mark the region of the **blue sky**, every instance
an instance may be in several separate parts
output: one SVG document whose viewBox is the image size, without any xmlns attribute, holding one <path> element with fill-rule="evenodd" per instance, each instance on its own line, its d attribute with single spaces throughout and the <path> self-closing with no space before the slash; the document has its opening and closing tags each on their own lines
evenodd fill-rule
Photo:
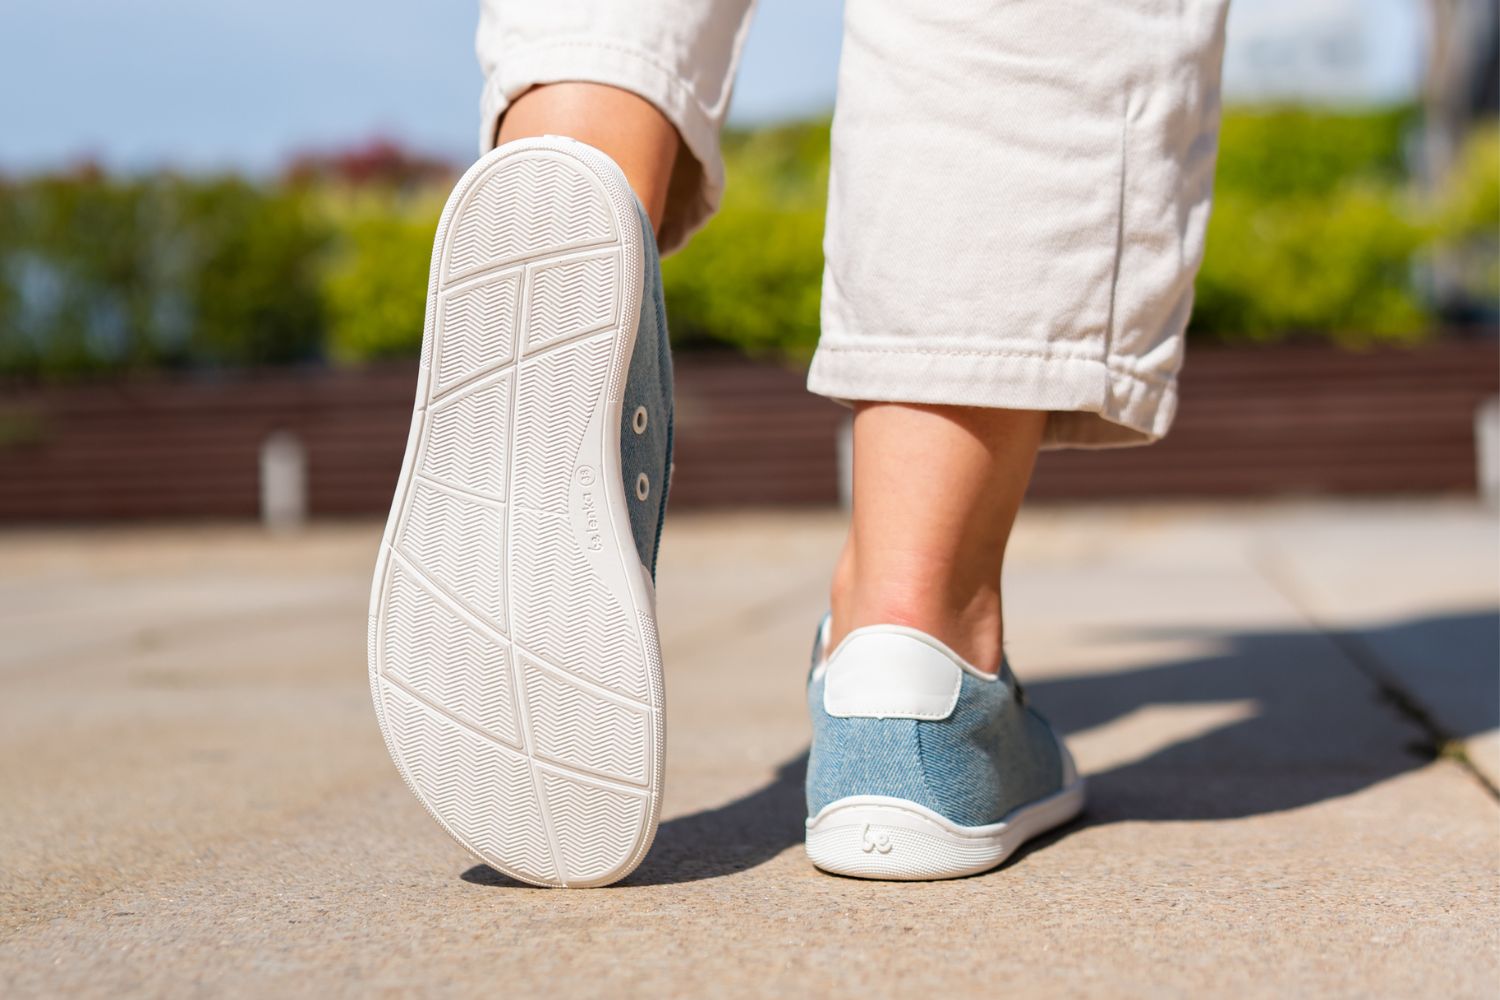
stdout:
<svg viewBox="0 0 1500 1000">
<path fill-rule="evenodd" d="M 94 156 L 113 166 L 272 169 L 297 149 L 336 147 L 380 134 L 456 159 L 473 157 L 479 78 L 471 50 L 477 0 L 50 0 L 0 5 L 0 170 L 29 170 Z M 1227 74 L 1230 85 L 1248 92 L 1297 82 L 1285 69 L 1286 60 L 1317 57 L 1317 47 L 1267 55 L 1267 41 L 1297 34 L 1311 12 L 1313 27 L 1339 34 L 1338 18 L 1358 17 L 1364 26 L 1358 42 L 1361 64 L 1335 82 L 1375 96 L 1408 92 L 1414 79 L 1418 0 L 1235 0 Z M 737 85 L 733 116 L 741 123 L 791 118 L 825 111 L 833 102 L 842 9 L 838 0 L 761 0 Z M 1237 52 L 1236 34 L 1248 41 Z"/>
</svg>

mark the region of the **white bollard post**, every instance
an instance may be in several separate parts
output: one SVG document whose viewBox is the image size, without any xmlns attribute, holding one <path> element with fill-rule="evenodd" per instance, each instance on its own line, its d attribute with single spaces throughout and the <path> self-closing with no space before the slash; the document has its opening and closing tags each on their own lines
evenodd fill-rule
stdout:
<svg viewBox="0 0 1500 1000">
<path fill-rule="evenodd" d="M 1500 507 L 1500 396 L 1487 398 L 1478 408 L 1475 417 L 1476 467 L 1479 497 L 1493 507 Z"/>
<path fill-rule="evenodd" d="M 260 512 L 263 525 L 274 531 L 289 531 L 297 529 L 305 522 L 307 514 L 307 482 L 305 449 L 296 435 L 285 430 L 274 432 L 267 436 L 260 450 Z"/>
</svg>

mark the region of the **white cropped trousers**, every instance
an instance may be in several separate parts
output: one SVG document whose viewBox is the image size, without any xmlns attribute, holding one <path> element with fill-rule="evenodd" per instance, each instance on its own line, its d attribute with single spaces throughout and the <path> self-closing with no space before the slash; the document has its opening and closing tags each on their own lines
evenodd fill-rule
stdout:
<svg viewBox="0 0 1500 1000">
<path fill-rule="evenodd" d="M 1048 410 L 1045 444 L 1051 447 L 1103 447 L 1150 442 L 1165 434 L 1174 416 L 1183 342 L 1211 199 L 1220 100 L 1219 81 L 1227 0 L 847 0 L 832 147 L 820 337 L 807 382 L 812 391 L 842 400 L 874 400 Z M 676 127 L 685 146 L 660 239 L 666 253 L 681 247 L 714 213 L 726 182 L 718 142 L 754 0 L 482 0 L 477 49 L 485 77 L 480 146 L 490 148 L 509 102 L 534 85 L 564 81 L 606 83 L 653 102 Z"/>
</svg>

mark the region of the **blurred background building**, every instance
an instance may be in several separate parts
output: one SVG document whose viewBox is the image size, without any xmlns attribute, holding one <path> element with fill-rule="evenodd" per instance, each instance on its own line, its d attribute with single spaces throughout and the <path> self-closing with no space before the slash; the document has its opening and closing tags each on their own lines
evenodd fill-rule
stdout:
<svg viewBox="0 0 1500 1000">
<path fill-rule="evenodd" d="M 264 508 L 352 515 L 384 511 L 405 441 L 433 226 L 448 184 L 473 156 L 479 76 L 472 59 L 473 2 L 411 5 L 385 0 L 79 3 L 0 9 L 0 212 L 0 519 L 16 522 L 152 517 L 253 517 Z M 1481 452 L 1494 446 L 1500 246 L 1500 132 L 1496 124 L 1497 4 L 1491 0 L 1234 0 L 1228 37 L 1220 169 L 1178 426 L 1165 444 L 1146 450 L 1045 455 L 1033 489 L 1038 498 L 1474 492 L 1486 477 Z M 840 5 L 764 0 L 746 50 L 727 149 L 731 184 L 721 216 L 665 268 L 682 395 L 676 505 L 836 503 L 840 408 L 800 391 L 801 370 L 816 338 L 829 109 L 837 73 Z M 288 508 L 268 481 L 298 494 Z"/>
</svg>

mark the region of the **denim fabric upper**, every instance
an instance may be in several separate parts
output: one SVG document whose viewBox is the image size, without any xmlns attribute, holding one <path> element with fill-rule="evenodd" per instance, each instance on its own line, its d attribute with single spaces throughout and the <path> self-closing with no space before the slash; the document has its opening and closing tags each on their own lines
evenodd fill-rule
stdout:
<svg viewBox="0 0 1500 1000">
<path fill-rule="evenodd" d="M 897 718 L 833 717 L 824 708 L 824 673 L 815 670 L 808 686 L 808 702 L 814 728 L 808 767 L 807 803 L 810 816 L 838 799 L 861 794 L 903 798 L 928 808 L 958 825 L 977 826 L 996 822 L 1018 807 L 1062 790 L 1064 770 L 1059 742 L 1048 723 L 1018 698 L 1014 677 L 1006 665 L 996 680 L 986 680 L 964 671 L 956 707 L 947 718 L 932 721 Z"/>
<path fill-rule="evenodd" d="M 620 433 L 622 470 L 634 541 L 641 561 L 655 575 L 659 539 L 668 496 L 672 449 L 673 415 L 672 365 L 658 251 L 649 217 L 637 201 L 643 236 L 643 290 L 636 340 L 623 392 Z M 638 479 L 643 472 L 647 479 L 647 497 L 642 501 L 637 493 Z M 638 433 L 636 412 L 641 406 L 646 410 L 645 428 Z"/>
</svg>

